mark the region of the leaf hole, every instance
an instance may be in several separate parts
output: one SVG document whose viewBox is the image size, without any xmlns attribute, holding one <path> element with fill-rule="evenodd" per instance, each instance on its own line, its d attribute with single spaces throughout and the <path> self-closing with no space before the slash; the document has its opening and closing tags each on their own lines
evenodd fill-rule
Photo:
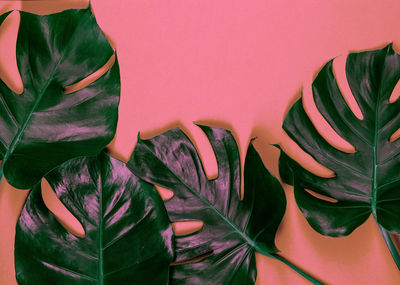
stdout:
<svg viewBox="0 0 400 285">
<path fill-rule="evenodd" d="M 176 236 L 183 236 L 187 235 L 200 231 L 203 227 L 204 224 L 203 221 L 197 220 L 190 220 L 192 221 L 176 222 L 172 223 L 172 226 Z"/>
<path fill-rule="evenodd" d="M 168 189 L 158 185 L 155 185 L 155 187 L 161 197 L 163 201 L 167 201 L 173 198 L 174 194 L 174 192 Z"/>
<path fill-rule="evenodd" d="M 46 206 L 54 215 L 63 227 L 72 234 L 76 236 L 81 238 L 85 236 L 85 231 L 82 225 L 77 219 L 65 206 L 58 198 L 50 185 L 47 180 L 43 178 L 41 182 L 41 191 L 43 200 Z"/>
<path fill-rule="evenodd" d="M 338 203 L 338 200 L 334 198 L 330 197 L 329 196 L 318 193 L 309 189 L 304 189 L 305 191 L 314 197 L 319 199 L 322 200 L 332 203 Z"/>
<path fill-rule="evenodd" d="M 17 2 L 21 2 L 21 6 L 20 10 L 38 14 L 50 14 L 60 12 L 67 9 L 82 9 L 88 7 L 88 0 L 84 0 L 62 1 L 47 1 L 43 5 L 43 1 L 37 0 L 26 0 L 24 1 L 14 1 Z"/>
<path fill-rule="evenodd" d="M 207 137 L 203 131 L 196 125 L 192 123 L 186 123 L 175 121 L 161 128 L 155 129 L 148 131 L 142 130 L 140 133 L 140 139 L 149 139 L 155 136 L 168 130 L 176 127 L 182 130 L 189 139 L 193 145 L 196 151 L 199 156 L 200 161 L 207 179 L 212 180 L 218 178 L 218 166 L 214 151 Z"/>
<path fill-rule="evenodd" d="M 7 85 L 7 87 L 17 94 L 22 94 L 24 89 L 23 83 L 18 69 L 16 55 L 16 45 L 17 39 L 20 20 L 20 13 L 14 11 L 9 14 L 0 27 L 0 77 L 3 82 Z"/>
<path fill-rule="evenodd" d="M 360 120 L 364 119 L 362 112 L 349 86 L 346 73 L 346 68 L 347 54 L 342 56 L 336 57 L 333 62 L 333 72 L 336 79 L 337 84 L 342 95 L 345 101 L 355 116 Z"/>
<path fill-rule="evenodd" d="M 200 125 L 214 126 L 216 127 L 225 129 L 230 131 L 236 143 L 239 152 L 240 166 L 240 178 L 241 176 L 240 183 L 241 181 L 240 190 L 240 199 L 243 200 L 244 196 L 244 166 L 249 144 L 252 139 L 253 141 L 252 135 L 251 124 L 247 126 L 243 124 L 240 132 L 235 131 L 235 129 L 232 125 L 220 120 L 206 119 L 208 120 L 198 120 L 193 123 Z M 218 162 L 216 159 L 214 151 L 210 143 L 207 144 L 210 145 L 211 149 L 214 159 L 212 162 L 214 167 L 216 167 L 216 171 L 215 175 L 206 175 L 209 180 L 217 179 L 219 174 L 218 171 Z"/>
<path fill-rule="evenodd" d="M 393 90 L 389 99 L 389 103 L 394 103 L 400 96 L 400 79 L 396 84 Z"/>
<path fill-rule="evenodd" d="M 312 86 L 311 82 L 307 82 L 304 86 L 303 91 L 302 101 L 304 109 L 313 124 L 320 135 L 331 145 L 337 149 L 346 153 L 353 153 L 357 150 L 348 142 L 339 135 L 336 132 L 325 119 L 319 111 L 316 105 L 313 97 Z"/>
<path fill-rule="evenodd" d="M 96 71 L 85 78 L 71 85 L 64 87 L 64 94 L 70 94 L 80 90 L 86 87 L 97 80 L 98 79 L 106 73 L 113 65 L 115 61 L 115 54 L 110 57 L 110 58 L 105 64 Z"/>
<path fill-rule="evenodd" d="M 192 259 L 172 263 L 171 266 L 175 266 L 179 265 L 188 264 L 192 263 L 199 262 L 208 257 L 213 253 L 211 251 L 210 253 L 206 253 L 197 257 L 196 257 Z"/>
<path fill-rule="evenodd" d="M 396 130 L 391 136 L 389 140 L 391 142 L 393 142 L 397 140 L 400 136 L 400 128 Z"/>
<path fill-rule="evenodd" d="M 281 145 L 282 150 L 290 157 L 301 165 L 305 169 L 310 172 L 318 176 L 325 178 L 330 178 L 335 177 L 335 172 L 331 170 L 323 165 L 317 162 L 311 155 L 307 153 L 299 146 L 283 131 L 283 142 Z"/>
</svg>

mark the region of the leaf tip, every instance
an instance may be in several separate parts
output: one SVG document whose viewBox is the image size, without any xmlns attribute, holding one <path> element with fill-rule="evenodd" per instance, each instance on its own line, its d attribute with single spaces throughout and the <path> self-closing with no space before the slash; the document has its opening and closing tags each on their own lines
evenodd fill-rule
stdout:
<svg viewBox="0 0 400 285">
<path fill-rule="evenodd" d="M 88 3 L 88 7 L 85 9 L 90 10 L 92 9 L 92 7 L 91 0 L 89 0 Z"/>
<path fill-rule="evenodd" d="M 141 135 L 140 130 L 137 135 L 137 139 L 138 143 L 140 141 L 142 141 L 140 135 Z"/>
</svg>

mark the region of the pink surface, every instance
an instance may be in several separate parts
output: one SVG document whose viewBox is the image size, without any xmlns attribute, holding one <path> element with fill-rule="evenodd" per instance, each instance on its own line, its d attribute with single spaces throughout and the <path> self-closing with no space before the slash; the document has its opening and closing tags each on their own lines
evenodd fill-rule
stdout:
<svg viewBox="0 0 400 285">
<path fill-rule="evenodd" d="M 135 144 L 138 131 L 147 138 L 174 126 L 181 126 L 197 145 L 209 177 L 216 176 L 217 167 L 211 148 L 204 135 L 193 125 L 193 121 L 231 129 L 238 140 L 243 154 L 250 137 L 258 136 L 255 144 L 267 166 L 277 175 L 278 152 L 268 144 L 281 143 L 286 150 L 321 175 L 329 175 L 329 171 L 317 165 L 288 140 L 281 129 L 282 120 L 288 108 L 299 97 L 301 88 L 304 84 L 307 109 L 316 123 L 339 148 L 347 146 L 336 139 L 312 105 L 309 89 L 311 81 L 321 66 L 330 59 L 348 52 L 381 47 L 393 41 L 396 49 L 400 38 L 400 1 L 313 1 L 279 1 L 185 0 L 161 1 L 143 0 L 127 1 L 93 0 L 92 6 L 99 23 L 117 49 L 121 72 L 122 88 L 119 121 L 116 137 L 110 147 L 116 157 L 127 160 Z M 285 186 L 289 207 L 277 236 L 277 245 L 284 256 L 323 281 L 332 284 L 400 284 L 400 276 L 372 218 L 347 238 L 332 238 L 324 237 L 313 231 L 295 205 L 291 186 Z M 17 217 L 27 192 L 15 191 L 3 181 L 0 190 L 0 284 L 15 284 L 13 269 L 13 250 L 14 228 Z M 18 75 L 15 64 L 15 42 L 12 50 L 12 40 L 17 30 L 18 16 L 15 12 L 4 28 L 0 29 L 0 77 L 9 79 L 10 86 L 18 87 Z M 281 263 L 265 257 L 257 256 L 259 284 L 309 284 Z M 43 13 L 53 12 L 70 7 L 86 7 L 87 1 L 0 1 L 0 12 L 14 8 Z M 342 71 L 339 57 L 337 75 Z"/>
</svg>

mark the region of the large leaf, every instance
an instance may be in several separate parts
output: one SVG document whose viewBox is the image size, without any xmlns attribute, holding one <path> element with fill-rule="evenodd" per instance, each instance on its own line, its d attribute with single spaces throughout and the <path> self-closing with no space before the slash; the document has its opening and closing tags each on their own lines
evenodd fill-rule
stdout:
<svg viewBox="0 0 400 285">
<path fill-rule="evenodd" d="M 201 220 L 204 224 L 202 229 L 189 235 L 176 237 L 176 262 L 187 261 L 200 256 L 209 255 L 199 261 L 174 266 L 172 272 L 172 283 L 187 284 L 251 284 L 255 282 L 256 276 L 255 251 L 270 255 L 277 251 L 274 241 L 277 230 L 285 211 L 286 201 L 282 186 L 276 178 L 267 171 L 254 147 L 250 144 L 245 162 L 245 192 L 244 199 L 240 201 L 240 169 L 239 154 L 236 143 L 229 131 L 222 129 L 200 126 L 207 136 L 214 150 L 218 163 L 218 178 L 211 180 L 207 179 L 198 155 L 193 145 L 181 130 L 173 129 L 149 140 L 139 140 L 127 166 L 137 175 L 147 181 L 174 190 L 174 197 L 165 203 L 171 222 Z"/>
<path fill-rule="evenodd" d="M 16 228 L 15 252 L 16 274 L 19 284 L 119 284 L 167 284 L 169 277 L 169 265 L 173 257 L 172 239 L 173 233 L 162 201 L 154 187 L 139 179 L 131 173 L 125 164 L 101 152 L 98 156 L 77 158 L 68 161 L 48 174 L 46 178 L 60 200 L 81 223 L 85 231 L 85 237 L 78 237 L 67 231 L 47 208 L 42 199 L 40 186 L 36 185 L 29 196 Z"/>
<path fill-rule="evenodd" d="M 303 109 L 300 99 L 290 109 L 283 123 L 283 128 L 294 141 L 317 161 L 335 172 L 334 178 L 323 178 L 308 172 L 284 153 L 281 154 L 280 165 L 281 177 L 294 184 L 294 190 L 297 203 L 310 225 L 321 234 L 332 236 L 346 236 L 363 223 L 372 213 L 378 224 L 389 231 L 400 233 L 400 139 L 392 142 L 388 139 L 400 126 L 400 101 L 388 102 L 391 94 L 400 77 L 400 57 L 390 45 L 382 49 L 358 53 L 348 54 L 346 65 L 346 76 L 352 93 L 362 112 L 363 120 L 358 119 L 352 112 L 342 96 L 334 76 L 331 61 L 322 68 L 312 85 L 314 100 L 319 111 L 337 133 L 355 147 L 356 153 L 345 153 L 331 146 L 317 131 Z M 336 199 L 337 202 L 321 199 L 309 193 L 305 189 Z"/>
<path fill-rule="evenodd" d="M 24 88 L 22 95 L 15 94 L 0 79 L 0 158 L 3 162 L 0 169 L 0 180 L 3 172 L 9 183 L 18 188 L 31 188 L 43 175 L 56 166 L 73 157 L 98 154 L 115 135 L 120 88 L 119 68 L 117 62 L 100 78 L 85 88 L 70 94 L 64 94 L 63 88 L 83 79 L 103 66 L 114 52 L 98 26 L 90 8 L 84 9 L 75 9 L 49 15 L 37 15 L 20 11 L 20 24 L 16 48 L 17 62 Z"/>
</svg>

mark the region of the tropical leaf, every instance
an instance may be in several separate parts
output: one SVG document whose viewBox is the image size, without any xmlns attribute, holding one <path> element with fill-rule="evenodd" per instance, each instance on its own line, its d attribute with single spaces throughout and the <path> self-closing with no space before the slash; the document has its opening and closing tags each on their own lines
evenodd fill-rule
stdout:
<svg viewBox="0 0 400 285">
<path fill-rule="evenodd" d="M 391 240 L 387 232 L 400 233 L 400 156 L 400 140 L 391 141 L 390 138 L 400 126 L 400 101 L 390 102 L 390 97 L 400 77 L 400 57 L 390 45 L 382 49 L 349 54 L 346 63 L 346 73 L 348 84 L 363 116 L 362 120 L 356 117 L 344 100 L 333 73 L 332 61 L 328 62 L 319 73 L 312 85 L 314 100 L 318 109 L 326 120 L 341 137 L 354 146 L 355 153 L 347 153 L 333 147 L 319 134 L 304 110 L 300 98 L 290 109 L 283 123 L 283 129 L 298 145 L 318 162 L 335 172 L 335 176 L 331 178 L 323 178 L 312 174 L 282 152 L 280 160 L 280 172 L 283 179 L 290 183 L 294 183 L 294 191 L 297 203 L 310 225 L 321 234 L 332 236 L 344 236 L 349 234 L 364 222 L 372 213 L 390 247 Z M 329 201 L 317 197 L 306 191 L 307 189 L 337 200 Z M 392 254 L 398 254 L 392 246 Z"/>
<path fill-rule="evenodd" d="M 73 157 L 98 154 L 115 135 L 120 89 L 119 67 L 117 62 L 100 78 L 86 87 L 70 94 L 64 94 L 64 88 L 85 78 L 102 67 L 113 54 L 113 50 L 98 26 L 90 8 L 84 9 L 73 9 L 49 15 L 38 15 L 20 11 L 20 23 L 16 47 L 17 63 L 24 87 L 23 94 L 17 95 L 0 80 L 0 158 L 3 162 L 0 169 L 0 179 L 4 174 L 10 184 L 21 189 L 31 188 L 47 172 L 58 165 Z"/>
<path fill-rule="evenodd" d="M 244 199 L 240 201 L 240 164 L 237 146 L 230 132 L 226 130 L 204 126 L 200 126 L 207 136 L 214 150 L 218 163 L 218 178 L 211 180 L 207 179 L 198 155 L 193 145 L 181 130 L 175 128 L 149 140 L 139 140 L 127 165 L 137 175 L 146 181 L 174 190 L 174 197 L 165 203 L 170 220 L 174 222 L 201 220 L 204 224 L 202 229 L 189 235 L 176 237 L 176 263 L 184 262 L 200 257 L 204 257 L 198 261 L 172 266 L 172 283 L 185 284 L 253 284 L 256 279 L 255 251 L 279 259 L 274 241 L 277 230 L 285 211 L 286 201 L 282 186 L 276 178 L 266 169 L 252 144 L 249 146 L 245 162 L 245 171 L 244 175 L 245 191 Z"/>
<path fill-rule="evenodd" d="M 162 201 L 154 187 L 139 179 L 131 173 L 125 164 L 101 152 L 98 156 L 77 158 L 68 161 L 48 174 L 46 178 L 60 200 L 81 223 L 85 231 L 85 237 L 78 237 L 67 231 L 47 208 L 42 199 L 40 185 L 36 185 L 30 194 L 17 224 L 15 244 L 15 265 L 18 284 L 117 284 L 167 284 L 169 277 L 169 265 L 173 258 L 172 238 L 173 232 Z"/>
</svg>

